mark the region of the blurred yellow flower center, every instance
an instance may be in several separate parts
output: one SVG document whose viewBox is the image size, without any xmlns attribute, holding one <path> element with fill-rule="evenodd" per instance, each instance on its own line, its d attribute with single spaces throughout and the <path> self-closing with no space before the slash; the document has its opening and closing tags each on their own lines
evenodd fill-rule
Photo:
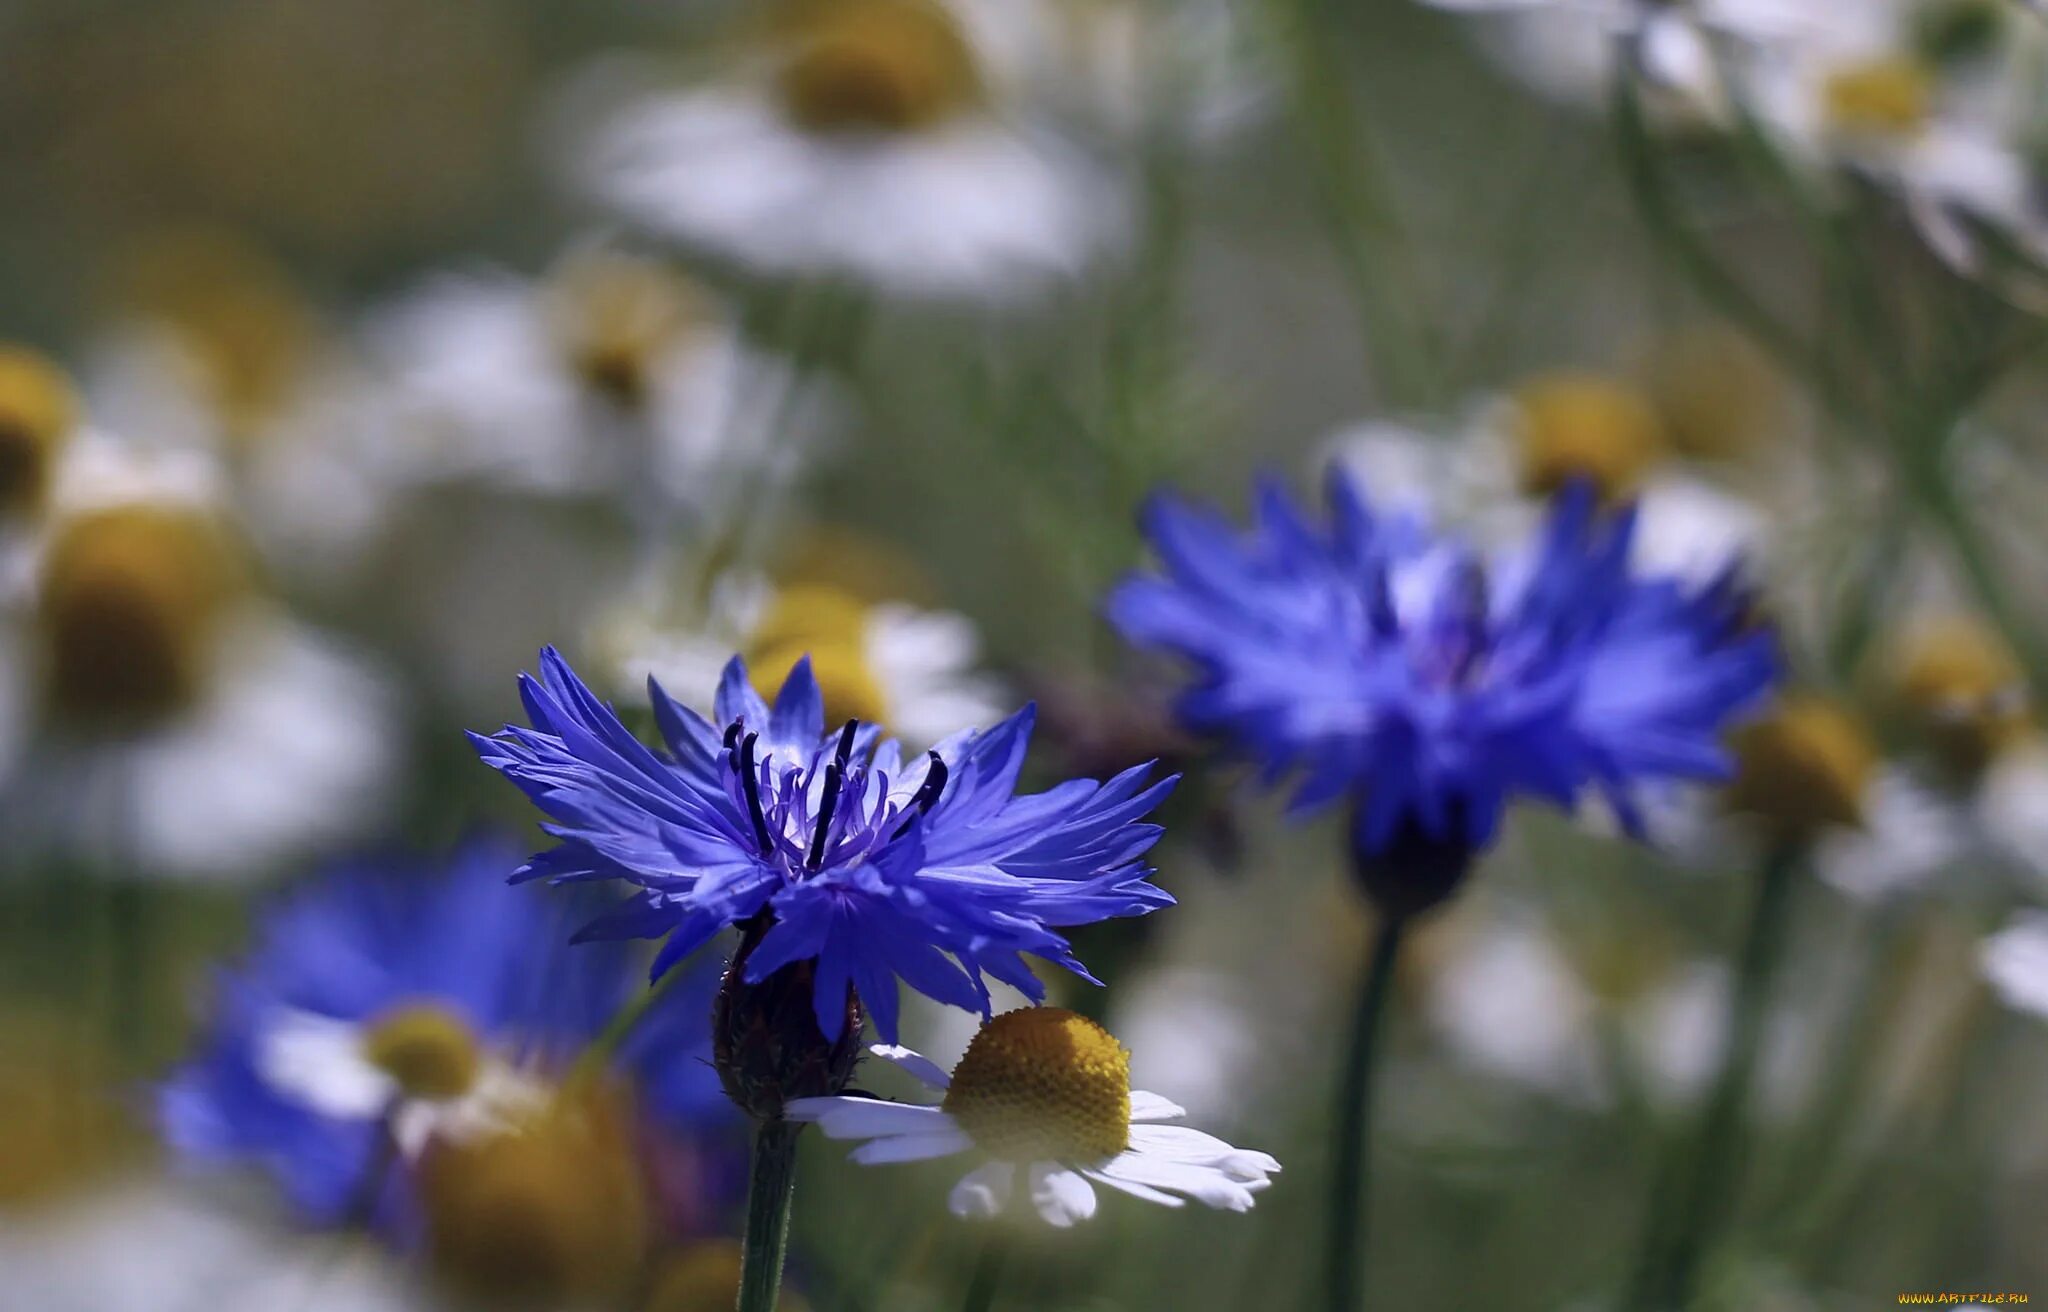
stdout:
<svg viewBox="0 0 2048 1312">
<path fill-rule="evenodd" d="M 1128 1147 L 1131 1104 L 1128 1051 L 1096 1023 L 1065 1009 L 1040 1007 L 1009 1012 L 994 1018 L 977 1033 L 955 1070 L 942 1106 L 990 1157 L 1013 1162 L 1051 1161 L 1088 1162 L 1111 1158 Z"/>
<path fill-rule="evenodd" d="M 1837 703 L 1812 695 L 1792 695 L 1784 699 L 1772 713 L 1738 730 L 1732 739 L 1739 766 L 1726 801 L 1732 810 L 1755 817 L 1790 836 L 1808 835 L 1826 826 L 1861 824 L 1865 793 L 1877 765 L 1877 750 L 1858 720 Z"/>
<path fill-rule="evenodd" d="M 129 254 L 120 291 L 130 309 L 176 329 L 198 372 L 195 382 L 218 408 L 232 437 L 245 438 L 278 416 L 302 380 L 320 332 L 314 313 L 282 266 L 261 251 L 229 234 L 182 230 L 157 235 Z"/>
<path fill-rule="evenodd" d="M 1524 489 L 1545 496 L 1578 479 L 1589 480 L 1603 499 L 1620 499 L 1632 493 L 1664 449 L 1664 436 L 1657 414 L 1645 398 L 1621 383 L 1594 375 L 1554 374 L 1532 379 L 1514 393 L 1515 427 Z"/>
<path fill-rule="evenodd" d="M 867 658 L 868 606 L 864 601 L 836 587 L 814 584 L 798 584 L 780 589 L 747 643 L 748 665 L 770 698 L 792 665 L 808 654 L 824 697 L 828 725 L 855 718 L 866 723 L 888 724 L 890 708 L 884 687 Z"/>
<path fill-rule="evenodd" d="M 1977 774 L 2005 748 L 2026 736 L 2030 723 L 2022 674 L 2009 648 L 1995 635 L 1976 623 L 1958 618 L 1925 627 L 1902 644 L 1895 671 L 1895 697 L 1940 760 L 1965 775 Z"/>
<path fill-rule="evenodd" d="M 133 1121 L 112 1056 L 97 1041 L 92 1027 L 57 1013 L 9 1011 L 0 1022 L 0 1156 L 0 1210 L 43 1205 L 74 1190 L 83 1189 L 124 1166 L 143 1149 L 148 1138 Z"/>
<path fill-rule="evenodd" d="M 575 258 L 558 271 L 547 291 L 546 315 L 562 354 L 587 387 L 625 407 L 638 407 L 648 399 L 656 369 L 663 356 L 702 326 L 707 317 L 702 295 L 693 284 L 664 265 L 614 252 L 599 252 Z"/>
<path fill-rule="evenodd" d="M 37 511 L 44 503 L 60 453 L 75 429 L 78 411 L 77 397 L 66 374 L 43 355 L 28 349 L 0 344 L 0 516 Z"/>
<path fill-rule="evenodd" d="M 398 1008 L 372 1024 L 362 1037 L 364 1059 L 390 1076 L 407 1097 L 438 1100 L 457 1098 L 473 1089 L 483 1060 L 472 1028 L 446 1008 L 432 1004 L 415 1004 Z"/>
<path fill-rule="evenodd" d="M 1649 364 L 1648 386 L 1673 449 L 1695 459 L 1731 460 L 1757 448 L 1779 419 L 1787 398 L 1782 383 L 1756 349 L 1731 331 L 1710 329 L 1683 333 L 1661 346 Z"/>
<path fill-rule="evenodd" d="M 463 1143 L 439 1142 L 422 1162 L 421 1196 L 427 1222 L 429 1256 L 436 1274 L 455 1290 L 486 1305 L 545 1306 L 613 1306 L 641 1273 L 648 1225 L 646 1201 L 632 1146 L 630 1109 L 609 1089 L 569 1091 L 524 1123 L 498 1135 Z"/>
<path fill-rule="evenodd" d="M 937 4 L 921 0 L 848 0 L 837 5 L 819 6 L 808 22 L 791 33 L 792 51 L 780 71 L 777 88 L 786 113 L 799 127 L 812 132 L 910 132 L 938 125 L 972 106 L 981 94 L 981 81 L 972 50 L 953 19 Z"/>
<path fill-rule="evenodd" d="M 1827 121 L 1838 130 L 1889 137 L 1908 137 L 1918 133 L 1931 117 L 1935 90 L 1933 76 L 1923 64 L 1903 55 L 1872 60 L 1837 70 L 1826 79 L 1821 92 Z"/>
<path fill-rule="evenodd" d="M 187 707 L 204 689 L 216 663 L 220 627 L 244 580 L 237 555 L 220 527 L 200 512 L 179 507 L 132 505 L 99 511 L 73 519 L 58 530 L 43 562 L 36 616 L 49 693 L 56 710 L 81 720 L 122 723 L 158 717 Z"/>
</svg>

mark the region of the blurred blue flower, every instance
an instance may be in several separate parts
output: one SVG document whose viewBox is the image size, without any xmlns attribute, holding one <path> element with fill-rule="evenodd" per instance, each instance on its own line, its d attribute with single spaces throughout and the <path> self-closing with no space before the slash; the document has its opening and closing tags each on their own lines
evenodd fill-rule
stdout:
<svg viewBox="0 0 2048 1312">
<path fill-rule="evenodd" d="M 1435 535 L 1415 514 L 1379 515 L 1349 474 L 1331 471 L 1328 524 L 1313 523 L 1277 483 L 1258 488 L 1254 526 L 1242 534 L 1215 512 L 1162 494 L 1149 503 L 1143 521 L 1164 573 L 1130 577 L 1108 598 L 1108 617 L 1133 643 L 1186 657 L 1200 674 L 1177 704 L 1185 725 L 1221 738 L 1262 766 L 1268 784 L 1298 771 L 1298 809 L 1349 796 L 1357 803 L 1354 840 L 1362 859 L 1446 852 L 1452 865 L 1489 843 L 1511 798 L 1527 794 L 1569 809 L 1589 790 L 1604 798 L 1630 833 L 1643 832 L 1636 788 L 1669 780 L 1721 778 L 1730 767 L 1723 731 L 1773 685 L 1778 665 L 1772 638 L 1748 624 L 1750 598 L 1731 572 L 1700 588 L 1630 574 L 1633 510 L 1604 511 L 1583 485 L 1561 493 L 1534 545 L 1489 564 L 1462 543 Z"/>
<path fill-rule="evenodd" d="M 548 1096 L 548 1085 L 632 995 L 638 970 L 624 951 L 580 953 L 565 949 L 560 900 L 522 894 L 504 886 L 520 852 L 503 841 L 478 839 L 465 844 L 443 865 L 400 859 L 343 863 L 278 903 L 262 920 L 249 958 L 219 977 L 208 1035 L 199 1054 L 169 1077 L 157 1092 L 158 1117 L 166 1144 L 195 1165 L 252 1165 L 271 1175 L 304 1218 L 315 1225 L 369 1224 L 393 1231 L 407 1225 L 408 1200 L 403 1169 L 435 1137 L 489 1132 Z M 707 1127 L 729 1120 L 708 1067 L 708 1006 L 715 975 L 670 990 L 621 1052 L 655 1117 L 669 1125 Z"/>
<path fill-rule="evenodd" d="M 1148 784 L 1149 765 L 1131 768 L 1106 783 L 1074 779 L 1036 796 L 1014 795 L 1033 722 L 1029 707 L 989 730 L 965 732 L 910 762 L 875 726 L 852 722 L 826 737 L 821 694 L 807 659 L 794 666 L 771 709 L 752 689 L 742 660 L 729 663 L 714 702 L 718 728 L 649 683 L 653 712 L 666 752 L 643 746 L 552 649 L 542 652 L 541 679 L 521 676 L 531 726 L 473 738 L 483 759 L 522 789 L 555 822 L 546 827 L 561 843 L 533 858 L 519 877 L 561 880 L 624 880 L 639 887 L 630 904 L 585 928 L 582 939 L 669 936 L 653 968 L 657 977 L 728 925 L 752 924 L 763 935 L 744 966 L 751 984 L 796 961 L 816 961 L 813 1010 L 828 1039 L 842 1034 L 849 987 L 857 992 L 885 1039 L 897 1037 L 897 978 L 941 1002 L 989 1015 L 988 975 L 1040 1000 L 1046 991 L 1020 955 L 1031 953 L 1091 979 L 1055 929 L 1146 912 L 1171 902 L 1141 859 L 1161 831 L 1140 821 L 1172 787 L 1173 779 Z"/>
</svg>

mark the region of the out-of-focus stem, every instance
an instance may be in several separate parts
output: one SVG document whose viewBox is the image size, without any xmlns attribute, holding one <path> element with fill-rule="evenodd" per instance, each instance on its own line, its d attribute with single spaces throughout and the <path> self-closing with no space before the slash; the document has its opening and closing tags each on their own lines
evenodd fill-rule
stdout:
<svg viewBox="0 0 2048 1312">
<path fill-rule="evenodd" d="M 1366 968 L 1352 1021 L 1344 1063 L 1339 1078 L 1335 1118 L 1337 1128 L 1326 1241 L 1326 1305 L 1330 1312 L 1352 1312 L 1361 1305 L 1364 1260 L 1369 1240 L 1369 1185 L 1367 1151 L 1370 1137 L 1374 1067 L 1380 1021 L 1390 995 L 1393 972 L 1407 917 L 1390 914 L 1380 923 Z"/>
<path fill-rule="evenodd" d="M 1786 930 L 1795 875 L 1804 858 L 1801 844 L 1781 841 L 1767 855 L 1761 868 L 1755 901 L 1738 962 L 1731 1022 L 1720 1069 L 1707 1101 L 1700 1128 L 1677 1177 L 1678 1197 L 1669 1228 L 1653 1226 L 1629 1308 L 1684 1309 L 1691 1297 L 1701 1261 L 1726 1225 L 1744 1156 L 1747 1110 L 1767 1020 L 1769 997 Z"/>
<path fill-rule="evenodd" d="M 993 1231 L 988 1236 L 977 1259 L 963 1304 L 963 1312 L 990 1312 L 1007 1261 L 1008 1249 L 1002 1235 Z"/>
</svg>

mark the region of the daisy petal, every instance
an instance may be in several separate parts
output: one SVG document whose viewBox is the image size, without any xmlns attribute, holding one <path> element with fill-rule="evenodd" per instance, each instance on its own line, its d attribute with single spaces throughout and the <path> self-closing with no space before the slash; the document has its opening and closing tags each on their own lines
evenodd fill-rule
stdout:
<svg viewBox="0 0 2048 1312">
<path fill-rule="evenodd" d="M 1067 1228 L 1094 1215 L 1097 1205 L 1097 1197 L 1092 1187 L 1080 1173 L 1055 1163 L 1037 1163 L 1030 1168 L 1030 1179 L 1032 1202 L 1042 1218 L 1055 1228 Z"/>
<path fill-rule="evenodd" d="M 958 1182 L 949 1196 L 949 1208 L 956 1216 L 972 1219 L 986 1219 L 999 1215 L 1007 1205 L 1014 1187 L 1015 1166 L 1002 1162 L 988 1162 L 972 1171 Z"/>
<path fill-rule="evenodd" d="M 848 1155 L 853 1162 L 864 1165 L 918 1161 L 954 1155 L 971 1147 L 973 1142 L 965 1133 L 951 1127 L 934 1132 L 873 1139 L 855 1149 Z"/>
<path fill-rule="evenodd" d="M 1185 1205 L 1184 1199 L 1143 1184 L 1109 1175 L 1100 1170 L 1090 1169 L 1083 1172 L 1092 1180 L 1136 1198 L 1170 1208 L 1179 1208 Z"/>
<path fill-rule="evenodd" d="M 827 1137 L 833 1139 L 865 1139 L 934 1133 L 954 1128 L 952 1118 L 938 1108 L 851 1096 L 793 1099 L 785 1109 L 785 1115 L 792 1120 L 816 1123 Z"/>
<path fill-rule="evenodd" d="M 930 1059 L 905 1046 L 884 1044 L 870 1045 L 869 1053 L 900 1068 L 932 1088 L 946 1091 L 951 1083 L 949 1074 Z"/>
<path fill-rule="evenodd" d="M 1185 1108 L 1157 1094 L 1138 1090 L 1132 1090 L 1130 1118 L 1133 1123 L 1152 1122 L 1179 1119 L 1187 1114 Z"/>
</svg>

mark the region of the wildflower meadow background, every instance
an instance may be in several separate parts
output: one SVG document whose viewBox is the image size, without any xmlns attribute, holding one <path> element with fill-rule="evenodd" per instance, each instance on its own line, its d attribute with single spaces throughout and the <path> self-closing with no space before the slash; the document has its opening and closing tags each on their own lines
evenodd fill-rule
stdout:
<svg viewBox="0 0 2048 1312">
<path fill-rule="evenodd" d="M 1928 1295 L 2048 1295 L 2048 429 L 2048 11 L 2015 0 L 15 0 L 0 31 L 0 1312 L 882 1312 L 1206 1309 L 1846 1312 Z"/>
</svg>

